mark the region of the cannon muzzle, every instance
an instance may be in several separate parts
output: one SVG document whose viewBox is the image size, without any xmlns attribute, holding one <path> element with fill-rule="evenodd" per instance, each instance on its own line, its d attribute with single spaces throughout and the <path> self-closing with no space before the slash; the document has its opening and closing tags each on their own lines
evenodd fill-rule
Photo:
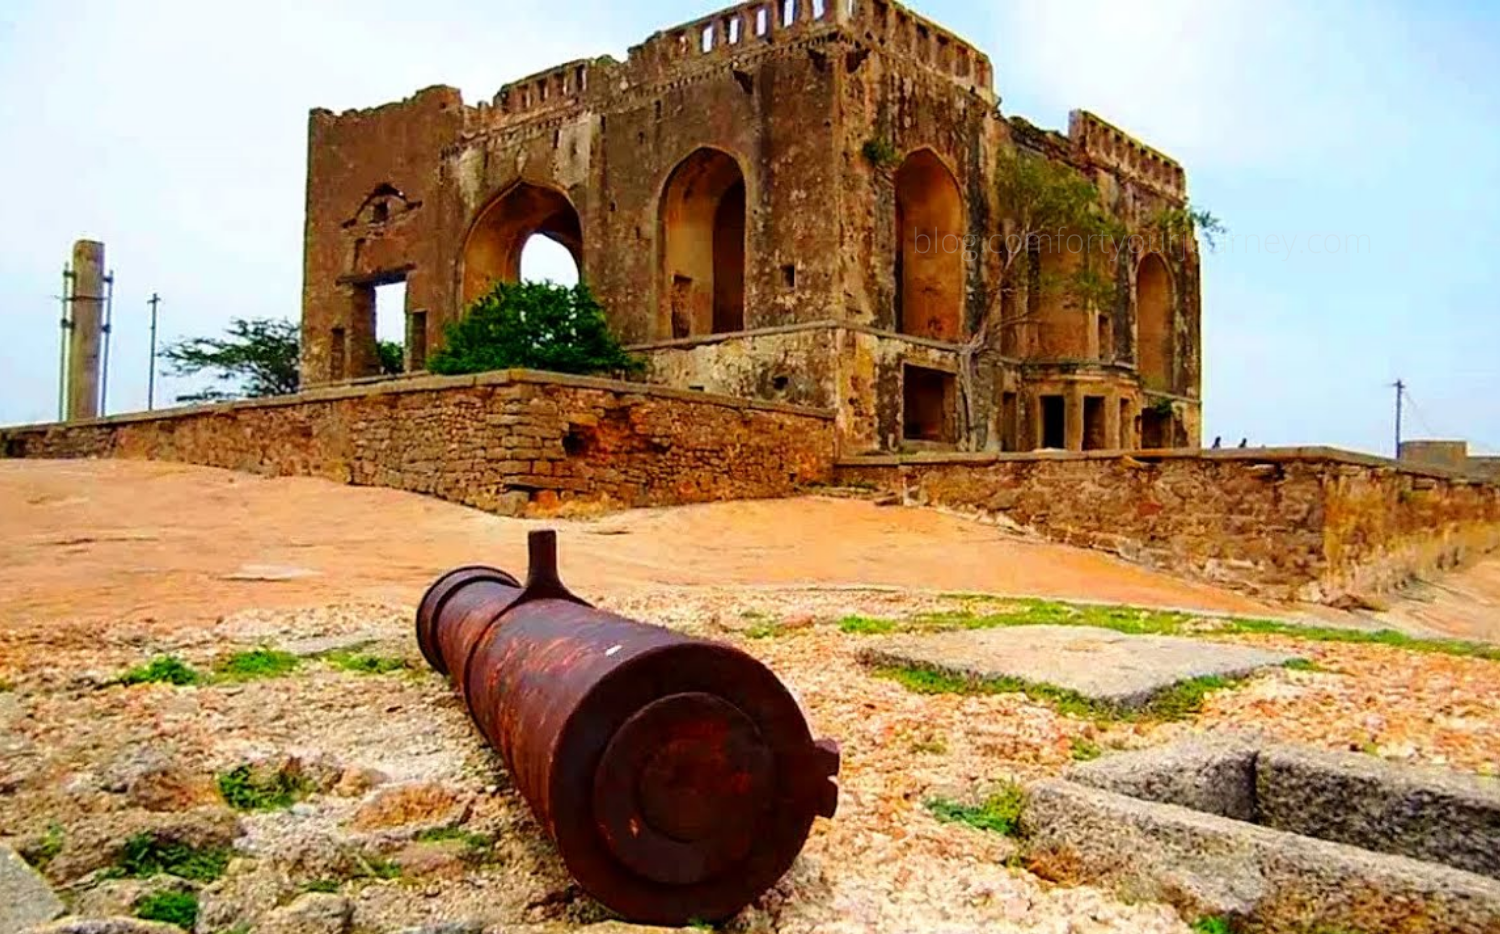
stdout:
<svg viewBox="0 0 1500 934">
<path fill-rule="evenodd" d="M 597 901 L 632 921 L 666 925 L 726 919 L 752 901 L 785 874 L 804 844 L 815 816 L 833 817 L 837 800 L 838 747 L 830 740 L 815 742 L 794 697 L 762 663 L 731 646 L 689 637 L 599 610 L 569 592 L 558 579 L 554 531 L 530 532 L 528 578 L 524 585 L 502 570 L 480 566 L 460 567 L 440 577 L 424 595 L 415 617 L 419 647 L 433 668 L 449 677 L 482 734 L 501 755 L 516 786 L 557 846 L 570 874 Z"/>
</svg>

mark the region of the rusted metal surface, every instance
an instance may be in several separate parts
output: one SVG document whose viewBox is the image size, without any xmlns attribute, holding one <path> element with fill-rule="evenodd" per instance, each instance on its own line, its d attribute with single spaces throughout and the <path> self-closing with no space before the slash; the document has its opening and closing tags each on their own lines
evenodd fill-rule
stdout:
<svg viewBox="0 0 1500 934">
<path fill-rule="evenodd" d="M 815 816 L 833 817 L 837 800 L 838 747 L 831 741 L 814 741 L 794 697 L 764 665 L 734 647 L 688 637 L 596 609 L 569 592 L 557 577 L 555 532 L 530 533 L 530 565 L 525 586 L 497 568 L 465 567 L 447 573 L 431 586 L 418 608 L 416 626 L 422 652 L 433 668 L 449 676 L 483 735 L 499 751 L 518 789 L 557 845 L 570 874 L 598 901 L 632 921 L 671 925 L 726 919 L 779 880 L 803 846 Z"/>
</svg>

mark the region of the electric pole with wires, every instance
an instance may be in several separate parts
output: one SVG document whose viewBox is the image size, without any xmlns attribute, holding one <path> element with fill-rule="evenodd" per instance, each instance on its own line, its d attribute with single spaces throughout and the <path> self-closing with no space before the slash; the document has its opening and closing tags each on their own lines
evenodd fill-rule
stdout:
<svg viewBox="0 0 1500 934">
<path fill-rule="evenodd" d="M 1392 384 L 1396 391 L 1395 404 L 1395 451 L 1393 456 L 1399 459 L 1401 452 L 1403 403 L 1406 386 L 1399 378 Z"/>
</svg>

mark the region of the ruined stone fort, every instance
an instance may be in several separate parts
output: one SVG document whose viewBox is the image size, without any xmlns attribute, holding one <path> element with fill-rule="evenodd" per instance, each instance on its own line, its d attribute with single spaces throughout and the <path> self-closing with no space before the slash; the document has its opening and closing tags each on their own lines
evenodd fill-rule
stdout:
<svg viewBox="0 0 1500 934">
<path fill-rule="evenodd" d="M 1073 166 L 1096 185 L 1126 233 L 1139 233 L 1164 209 L 1186 204 L 1186 174 L 1177 162 L 1084 110 L 1072 112 L 1066 136 L 1002 114 L 988 58 L 957 35 L 887 0 L 779 0 L 739 5 L 651 35 L 621 62 L 609 57 L 572 61 L 501 87 L 491 101 L 466 107 L 457 89 L 439 86 L 375 109 L 310 114 L 302 371 L 306 386 L 376 375 L 374 287 L 405 279 L 407 369 L 418 371 L 450 322 L 495 281 L 519 277 L 521 248 L 535 234 L 564 245 L 624 340 L 646 358 L 652 383 L 834 410 L 844 453 L 952 446 L 1002 451 L 1193 447 L 1199 441 L 1200 315 L 1197 247 L 1191 242 L 1096 246 L 1063 236 L 1035 249 L 1039 274 L 1087 259 L 1120 286 L 1115 303 L 1102 308 L 1025 284 L 1004 293 L 1006 327 L 975 363 L 973 398 L 961 413 L 958 388 L 966 345 L 1000 296 L 1001 262 L 1013 221 L 993 178 L 1000 154 L 1013 148 Z"/>
<path fill-rule="evenodd" d="M 490 101 L 469 107 L 453 87 L 434 87 L 374 109 L 309 115 L 301 390 L 294 395 L 98 418 L 81 408 L 70 422 L 0 429 L 0 453 L 7 457 L 143 457 L 408 490 L 506 514 L 545 514 L 571 501 L 641 507 L 792 494 L 830 485 L 978 514 L 1030 532 L 1276 598 L 1322 600 L 1382 589 L 1500 546 L 1500 491 L 1460 452 L 1400 461 L 1321 448 L 1201 449 L 1199 248 L 1193 236 L 1154 237 L 1159 219 L 1188 205 L 1184 170 L 1173 160 L 1082 109 L 1071 114 L 1066 135 L 1002 114 L 987 57 L 955 35 L 888 0 L 785 0 L 743 4 L 652 35 L 625 56 L 574 61 L 503 86 Z M 646 363 L 644 381 L 516 371 L 442 377 L 423 372 L 446 327 L 496 281 L 516 280 L 525 243 L 540 235 L 567 249 L 619 335 Z M 1076 245 L 1065 229 L 1040 245 L 1017 234 L 1016 208 L 1002 197 L 1001 165 L 1017 152 L 1070 168 L 1093 185 L 1118 236 Z M 405 374 L 379 376 L 375 290 L 405 281 Z M 1087 299 L 1045 284 L 1082 267 L 1111 286 Z M 1006 282 L 1008 249 L 1025 249 L 1025 281 Z"/>
</svg>

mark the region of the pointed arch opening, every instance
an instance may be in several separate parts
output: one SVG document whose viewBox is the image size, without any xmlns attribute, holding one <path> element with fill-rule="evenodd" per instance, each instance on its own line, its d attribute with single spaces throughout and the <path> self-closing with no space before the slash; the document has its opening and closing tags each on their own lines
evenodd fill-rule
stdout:
<svg viewBox="0 0 1500 934">
<path fill-rule="evenodd" d="M 701 147 L 678 164 L 668 177 L 660 201 L 661 287 L 659 291 L 658 334 L 673 338 L 743 330 L 746 252 L 746 185 L 739 163 L 723 151 Z"/>
<path fill-rule="evenodd" d="M 1144 256 L 1137 269 L 1137 369 L 1147 388 L 1165 391 L 1174 390 L 1175 331 L 1173 324 L 1173 293 L 1170 270 L 1162 257 L 1155 252 Z"/>
<path fill-rule="evenodd" d="M 490 201 L 478 214 L 465 241 L 462 263 L 462 297 L 465 308 L 499 281 L 514 282 L 521 278 L 523 252 L 532 236 L 542 236 L 560 245 L 571 255 L 580 280 L 582 276 L 582 239 L 579 215 L 566 195 L 555 189 L 523 182 L 511 187 Z"/>
<path fill-rule="evenodd" d="M 895 178 L 896 195 L 895 324 L 898 331 L 911 335 L 950 341 L 961 340 L 964 267 L 964 207 L 957 181 L 940 159 L 928 148 L 911 153 L 897 171 Z"/>
</svg>

